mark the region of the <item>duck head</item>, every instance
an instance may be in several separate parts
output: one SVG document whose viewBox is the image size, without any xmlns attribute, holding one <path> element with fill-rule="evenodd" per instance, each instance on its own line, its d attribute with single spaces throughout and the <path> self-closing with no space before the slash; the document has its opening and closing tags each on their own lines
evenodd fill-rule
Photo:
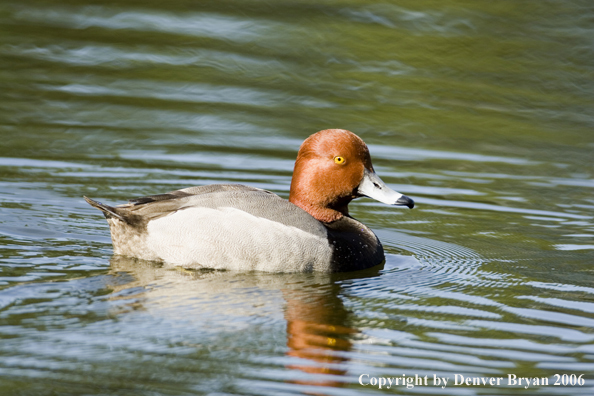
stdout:
<svg viewBox="0 0 594 396">
<path fill-rule="evenodd" d="M 349 131 L 340 129 L 328 129 L 315 133 L 305 140 L 299 150 L 296 161 L 291 185 L 289 201 L 305 210 L 318 220 L 327 223 L 338 220 L 348 214 L 348 205 L 352 199 L 365 196 L 390 205 L 406 206 L 412 209 L 415 205 L 412 199 L 389 188 L 376 174 L 373 168 L 368 148 L 361 138 Z"/>
</svg>

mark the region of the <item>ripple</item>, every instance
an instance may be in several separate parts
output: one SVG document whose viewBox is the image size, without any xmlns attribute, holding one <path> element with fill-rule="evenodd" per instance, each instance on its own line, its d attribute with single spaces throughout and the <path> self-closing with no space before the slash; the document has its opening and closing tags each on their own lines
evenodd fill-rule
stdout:
<svg viewBox="0 0 594 396">
<path fill-rule="evenodd" d="M 92 166 L 85 164 L 75 163 L 62 161 L 44 160 L 26 158 L 22 158 L 0 157 L 0 166 L 10 167 L 29 168 L 52 168 L 65 169 L 82 168 L 89 168 Z"/>
<path fill-rule="evenodd" d="M 273 21 L 240 19 L 230 16 L 212 13 L 193 13 L 189 12 L 179 15 L 162 11 L 155 13 L 146 10 L 142 12 L 128 11 L 121 11 L 104 7 L 85 7 L 72 9 L 52 7 L 53 8 L 27 8 L 15 12 L 14 17 L 19 20 L 39 24 L 63 27 L 80 30 L 96 27 L 113 30 L 133 30 L 145 32 L 157 32 L 198 37 L 206 37 L 239 42 L 242 43 L 255 41 L 265 35 L 277 25 Z"/>
<path fill-rule="evenodd" d="M 558 244 L 554 245 L 555 249 L 567 251 L 584 250 L 594 250 L 594 244 L 592 245 L 580 244 Z"/>
<path fill-rule="evenodd" d="M 577 310 L 588 313 L 594 313 L 594 303 L 578 301 L 575 301 L 557 298 L 549 298 L 534 296 L 517 296 L 516 299 L 526 299 L 557 307 L 560 307 L 568 309 Z"/>
<path fill-rule="evenodd" d="M 538 288 L 542 288 L 546 289 L 555 290 L 566 292 L 584 292 L 590 294 L 594 294 L 594 288 L 574 285 L 569 284 L 549 283 L 540 282 L 534 281 L 528 281 L 526 285 Z"/>
<path fill-rule="evenodd" d="M 536 325 L 531 325 L 506 322 L 497 322 L 477 320 L 470 320 L 466 322 L 469 325 L 485 328 L 492 330 L 515 334 L 525 334 L 555 338 L 570 342 L 590 342 L 594 341 L 594 335 L 586 333 L 581 331 L 552 326 Z M 538 319 L 544 319 L 541 315 Z"/>
<path fill-rule="evenodd" d="M 45 46 L 7 45 L 0 46 L 0 53 L 7 55 L 33 58 L 53 62 L 78 66 L 116 66 L 120 69 L 135 68 L 141 63 L 157 66 L 161 65 L 180 66 L 208 67 L 228 73 L 239 73 L 255 77 L 268 76 L 272 73 L 276 73 L 280 69 L 287 71 L 293 66 L 286 60 L 281 61 L 277 59 L 202 48 L 177 49 L 173 52 L 167 52 L 163 49 L 145 48 L 129 48 L 123 49 L 116 46 L 102 45 L 97 44 L 77 46 L 76 43 L 65 43 L 61 45 L 49 45 Z M 68 81 L 71 77 L 56 72 L 54 79 Z"/>
<path fill-rule="evenodd" d="M 406 29 L 417 34 L 438 33 L 445 36 L 454 35 L 459 35 L 474 29 L 471 19 L 453 15 L 449 11 L 448 13 L 435 10 L 428 10 L 422 11 L 409 9 L 391 4 L 371 4 L 355 8 L 342 8 L 339 13 L 345 16 L 351 20 L 356 22 L 378 24 L 390 28 Z"/>
<path fill-rule="evenodd" d="M 422 266 L 432 270 L 432 274 L 427 274 L 423 277 L 424 281 L 432 284 L 446 282 L 453 278 L 471 276 L 477 272 L 478 268 L 484 261 L 479 254 L 470 249 L 454 244 L 438 241 L 432 239 L 420 237 L 383 229 L 375 231 L 380 239 L 384 244 L 413 253 Z"/>
<path fill-rule="evenodd" d="M 592 216 L 561 212 L 557 212 L 544 210 L 524 208 L 518 208 L 502 206 L 484 203 L 464 201 L 458 201 L 417 197 L 414 202 L 424 203 L 436 206 L 445 206 L 463 208 L 512 213 L 529 214 L 548 217 L 556 217 L 578 219 L 592 219 Z"/>
<path fill-rule="evenodd" d="M 440 160 L 459 160 L 473 162 L 490 163 L 488 162 L 502 163 L 514 165 L 537 165 L 539 162 L 527 160 L 522 158 L 506 157 L 467 153 L 411 148 L 397 147 L 391 146 L 370 144 L 369 148 L 374 157 L 389 159 L 399 158 L 399 160 L 418 161 L 439 159 Z"/>
<path fill-rule="evenodd" d="M 10 121 L 20 122 L 19 117 L 35 117 L 47 124 L 56 126 L 81 127 L 88 131 L 89 128 L 98 128 L 140 130 L 162 136 L 164 129 L 170 133 L 197 132 L 212 134 L 218 134 L 222 132 L 233 132 L 254 133 L 255 131 L 268 132 L 267 128 L 263 128 L 246 120 L 238 121 L 225 115 L 205 114 L 198 112 L 183 111 L 179 110 L 152 109 L 130 105 L 111 104 L 99 107 L 89 107 L 81 103 L 72 103 L 65 101 L 49 100 L 44 103 L 43 108 L 33 109 L 26 115 L 15 115 Z M 72 116 L 67 116 L 59 110 L 67 106 L 72 112 Z M 134 113 L 134 117 L 129 116 Z"/>
<path fill-rule="evenodd" d="M 255 106 L 278 107 L 283 104 L 297 105 L 318 108 L 335 107 L 331 103 L 311 98 L 284 94 L 279 91 L 264 91 L 260 89 L 204 84 L 175 83 L 171 82 L 164 83 L 153 81 L 134 80 L 125 82 L 116 82 L 100 85 L 69 84 L 60 86 L 46 85 L 40 85 L 39 88 L 45 90 L 63 92 L 79 96 L 106 96 L 136 98 L 150 98 L 168 101 L 174 101 L 196 103 L 218 103 Z"/>
</svg>

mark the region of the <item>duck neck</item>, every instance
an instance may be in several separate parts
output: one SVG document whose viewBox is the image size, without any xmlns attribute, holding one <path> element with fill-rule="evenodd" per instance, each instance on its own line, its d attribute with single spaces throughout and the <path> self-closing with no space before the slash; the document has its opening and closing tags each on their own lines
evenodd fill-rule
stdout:
<svg viewBox="0 0 594 396">
<path fill-rule="evenodd" d="M 294 199 L 289 198 L 289 201 L 307 212 L 315 218 L 320 221 L 326 223 L 330 223 L 341 219 L 344 215 L 348 215 L 348 213 L 344 213 L 341 211 L 332 208 L 314 205 L 310 203 L 303 202 L 302 200 Z"/>
<path fill-rule="evenodd" d="M 306 189 L 305 190 L 296 188 L 292 183 L 290 194 L 289 201 L 307 212 L 319 221 L 326 223 L 330 223 L 339 220 L 344 216 L 348 216 L 348 204 L 351 200 L 350 198 L 337 199 L 334 201 L 328 201 L 327 197 L 317 196 L 312 190 Z"/>
<path fill-rule="evenodd" d="M 348 216 L 348 205 L 353 197 L 349 190 L 346 194 L 342 185 L 334 180 L 328 180 L 328 176 L 324 171 L 324 167 L 314 160 L 310 160 L 305 157 L 298 155 L 295 165 L 290 191 L 289 201 L 307 212 L 319 221 L 326 223 L 330 223 L 339 220 L 344 216 Z"/>
</svg>

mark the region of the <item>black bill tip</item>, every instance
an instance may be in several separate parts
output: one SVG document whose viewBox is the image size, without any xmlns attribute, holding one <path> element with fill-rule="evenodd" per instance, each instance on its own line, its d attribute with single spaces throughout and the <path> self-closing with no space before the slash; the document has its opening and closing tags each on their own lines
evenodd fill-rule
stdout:
<svg viewBox="0 0 594 396">
<path fill-rule="evenodd" d="M 401 205 L 406 206 L 410 209 L 414 208 L 414 201 L 410 198 L 404 195 L 402 195 L 396 202 L 395 204 L 397 205 Z"/>
</svg>

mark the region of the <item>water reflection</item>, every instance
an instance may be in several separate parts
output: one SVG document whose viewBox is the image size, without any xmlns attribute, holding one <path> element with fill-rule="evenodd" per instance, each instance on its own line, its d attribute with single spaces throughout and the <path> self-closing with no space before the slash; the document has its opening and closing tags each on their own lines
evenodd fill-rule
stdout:
<svg viewBox="0 0 594 396">
<path fill-rule="evenodd" d="M 340 381 L 335 376 L 344 376 L 347 372 L 346 364 L 350 360 L 344 352 L 350 352 L 353 346 L 352 337 L 360 332 L 350 324 L 349 314 L 341 298 L 342 281 L 377 277 L 383 266 L 348 274 L 296 274 L 240 273 L 228 271 L 192 270 L 164 268 L 158 264 L 121 256 L 112 256 L 111 263 L 112 280 L 110 300 L 128 301 L 123 305 L 115 305 L 113 315 L 122 315 L 130 311 L 141 310 L 157 316 L 192 318 L 196 324 L 208 321 L 214 329 L 227 330 L 235 325 L 255 320 L 264 321 L 279 319 L 280 314 L 286 322 L 286 356 L 290 358 L 284 367 L 298 370 L 307 375 L 286 381 L 295 384 L 334 387 L 342 387 L 346 381 Z"/>
<path fill-rule="evenodd" d="M 304 289 L 284 290 L 283 295 L 286 301 L 285 318 L 287 322 L 287 355 L 304 359 L 303 363 L 289 365 L 288 368 L 298 369 L 306 373 L 318 374 L 343 375 L 348 371 L 339 364 L 349 361 L 340 351 L 351 351 L 352 345 L 349 336 L 359 331 L 348 326 L 348 313 L 339 297 L 341 285 L 331 283 L 322 287 L 323 291 L 312 296 Z M 323 386 L 341 386 L 342 382 L 331 379 L 318 378 L 312 381 L 295 381 L 296 383 Z"/>
</svg>

